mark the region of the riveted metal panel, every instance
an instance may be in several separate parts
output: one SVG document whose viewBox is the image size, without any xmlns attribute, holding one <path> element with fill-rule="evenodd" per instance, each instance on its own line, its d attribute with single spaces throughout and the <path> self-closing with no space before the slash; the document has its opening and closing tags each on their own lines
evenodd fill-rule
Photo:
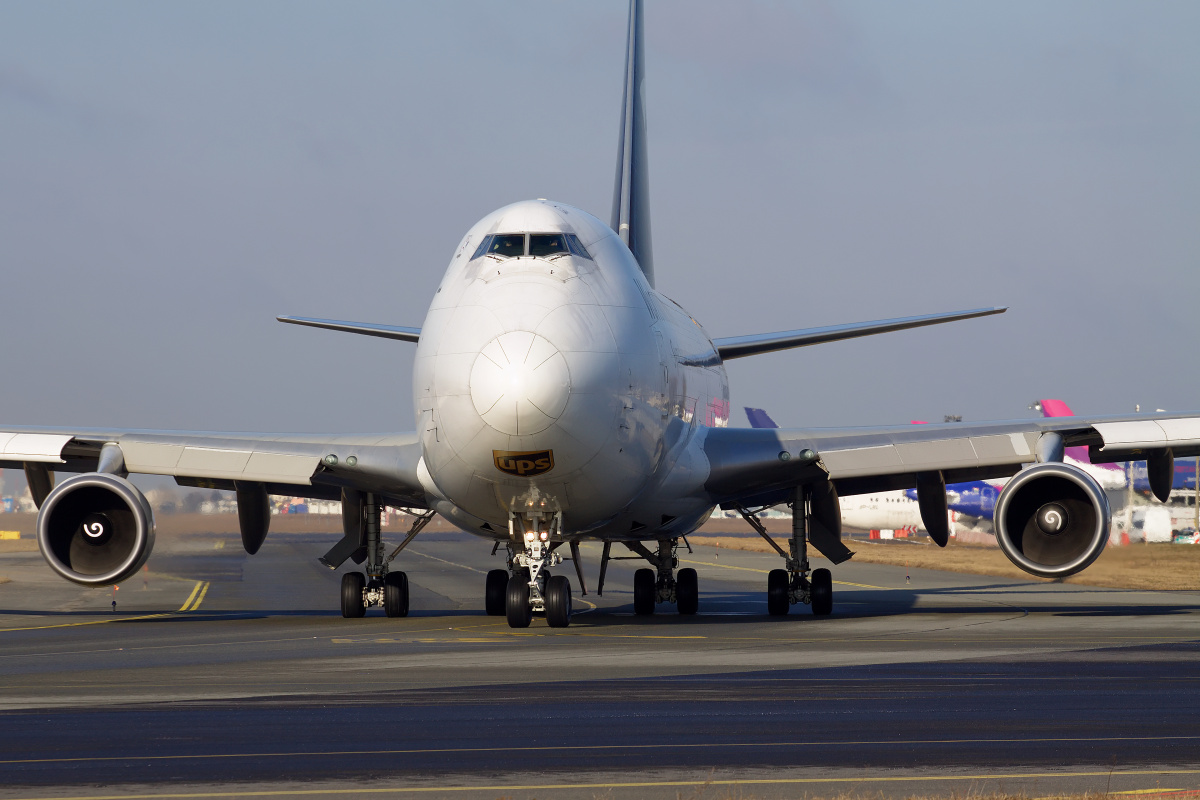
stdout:
<svg viewBox="0 0 1200 800">
<path fill-rule="evenodd" d="M 176 475 L 185 476 L 216 477 L 228 477 L 241 478 L 251 455 L 251 451 L 190 447 L 186 447 L 176 468 Z"/>
<path fill-rule="evenodd" d="M 1189 418 L 1181 418 L 1157 420 L 1159 427 L 1164 431 L 1169 443 L 1186 442 L 1200 442 L 1200 418 L 1191 417 Z"/>
<path fill-rule="evenodd" d="M 1024 456 L 1028 455 L 1028 447 L 1024 448 L 1024 452 L 1018 453 L 1012 437 L 1008 435 L 994 435 L 988 436 L 971 437 L 971 443 L 981 464 L 1012 463 L 1018 455 Z"/>
<path fill-rule="evenodd" d="M 1167 437 L 1162 427 L 1154 421 L 1148 420 L 1107 423 L 1097 423 L 1093 426 L 1104 440 L 1104 449 L 1125 449 L 1149 447 L 1162 447 L 1167 443 Z"/>
<path fill-rule="evenodd" d="M 972 464 L 977 462 L 976 454 L 969 439 L 963 438 L 919 442 L 896 443 L 895 447 L 900 457 L 906 466 L 913 468 L 929 466 L 939 468 Z"/>
<path fill-rule="evenodd" d="M 242 480 L 254 481 L 309 484 L 312 476 L 320 464 L 320 458 L 312 456 L 259 452 L 254 452 L 250 457 L 242 473 Z"/>
<path fill-rule="evenodd" d="M 822 461 L 829 470 L 831 477 L 841 477 L 850 475 L 893 472 L 904 468 L 904 463 L 893 445 L 840 450 L 822 451 L 820 455 Z"/>
<path fill-rule="evenodd" d="M 173 475 L 185 448 L 181 445 L 130 441 L 122 440 L 120 444 L 125 460 L 126 467 L 130 472 L 150 474 Z"/>
</svg>

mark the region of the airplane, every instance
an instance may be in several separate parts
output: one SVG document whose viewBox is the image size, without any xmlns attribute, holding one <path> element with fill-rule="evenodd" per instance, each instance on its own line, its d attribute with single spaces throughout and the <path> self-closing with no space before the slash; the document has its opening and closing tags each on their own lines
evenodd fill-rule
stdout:
<svg viewBox="0 0 1200 800">
<path fill-rule="evenodd" d="M 409 614 L 408 576 L 392 564 L 435 513 L 505 551 L 508 568 L 489 571 L 484 587 L 484 610 L 522 629 L 539 613 L 552 628 L 571 624 L 572 588 L 568 576 L 548 573 L 570 552 L 583 590 L 579 543 L 602 542 L 601 579 L 617 543 L 649 563 L 634 575 L 634 611 L 643 615 L 668 602 L 682 615 L 696 614 L 700 602 L 696 570 L 677 568 L 676 545 L 719 507 L 741 511 L 790 502 L 794 515 L 781 566 L 767 576 L 767 611 L 781 616 L 800 603 L 822 616 L 833 612 L 832 572 L 809 566 L 809 546 L 840 565 L 854 554 L 841 542 L 839 497 L 915 487 L 926 528 L 942 547 L 948 540 L 946 483 L 1013 476 L 996 502 L 996 539 L 1009 559 L 1030 574 L 1053 578 L 1077 573 L 1093 562 L 1109 539 L 1110 511 L 1103 490 L 1088 473 L 1064 460 L 1065 447 L 1088 447 L 1092 463 L 1147 459 L 1150 485 L 1160 499 L 1169 493 L 1175 456 L 1200 456 L 1200 415 L 1168 414 L 1030 419 L 944 425 L 765 429 L 729 428 L 729 388 L 724 363 L 732 359 L 1001 313 L 1003 308 L 988 308 L 712 339 L 691 315 L 657 288 L 651 242 L 641 0 L 630 0 L 616 178 L 609 221 L 560 202 L 533 199 L 504 206 L 471 226 L 457 245 L 421 327 L 285 316 L 283 322 L 416 344 L 412 384 L 416 430 L 376 435 L 296 435 L 0 426 L 0 468 L 24 469 L 38 511 L 38 548 L 53 572 L 84 587 L 114 585 L 133 576 L 148 560 L 154 540 L 153 513 L 128 474 L 172 475 L 178 484 L 235 491 L 243 547 L 254 555 L 268 535 L 270 494 L 342 501 L 343 536 L 320 560 L 334 570 L 349 560 L 366 566 L 341 576 L 341 613 L 355 619 L 374 606 L 397 618 Z M 380 536 L 382 507 L 417 509 L 420 516 L 390 555 Z"/>
</svg>

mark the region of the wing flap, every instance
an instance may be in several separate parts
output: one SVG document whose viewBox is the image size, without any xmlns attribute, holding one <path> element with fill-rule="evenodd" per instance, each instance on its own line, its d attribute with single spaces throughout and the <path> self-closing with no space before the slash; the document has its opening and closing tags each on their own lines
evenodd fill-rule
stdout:
<svg viewBox="0 0 1200 800">
<path fill-rule="evenodd" d="M 1189 454 L 1200 446 L 1200 419 L 1189 417 L 1176 417 L 1167 419 L 1135 420 L 1107 423 L 1099 422 L 1093 426 L 1104 440 L 1098 451 L 1106 456 L 1116 454 L 1137 454 L 1143 451 L 1171 447 L 1178 455 Z"/>
<path fill-rule="evenodd" d="M 65 463 L 61 453 L 72 438 L 70 435 L 14 432 L 12 433 L 0 433 L 0 460 L 52 463 Z"/>
</svg>

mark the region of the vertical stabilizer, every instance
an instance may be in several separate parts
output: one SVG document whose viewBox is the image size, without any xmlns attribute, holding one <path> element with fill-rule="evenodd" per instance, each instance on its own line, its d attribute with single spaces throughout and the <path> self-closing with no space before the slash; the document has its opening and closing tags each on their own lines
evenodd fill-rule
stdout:
<svg viewBox="0 0 1200 800">
<path fill-rule="evenodd" d="M 648 195 L 648 179 L 644 91 L 643 14 L 641 0 L 631 0 L 630 4 L 623 101 L 616 178 L 611 226 L 632 251 L 649 283 L 654 286 Z"/>
</svg>

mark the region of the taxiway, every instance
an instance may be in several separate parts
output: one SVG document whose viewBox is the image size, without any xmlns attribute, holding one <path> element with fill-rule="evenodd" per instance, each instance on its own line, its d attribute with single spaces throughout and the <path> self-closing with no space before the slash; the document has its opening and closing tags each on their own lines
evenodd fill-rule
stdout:
<svg viewBox="0 0 1200 800">
<path fill-rule="evenodd" d="M 36 552 L 0 553 L 0 675 L 0 797 L 185 795 L 191 793 L 426 794 L 462 797 L 720 797 L 733 786 L 750 798 L 857 792 L 888 796 L 973 790 L 1048 791 L 1200 787 L 1200 594 L 1120 591 L 851 563 L 835 569 L 835 613 L 823 620 L 798 607 L 785 619 L 765 615 L 765 578 L 776 557 L 703 547 L 679 557 L 701 573 L 701 614 L 683 619 L 664 606 L 650 619 L 632 615 L 632 560 L 612 563 L 603 598 L 593 594 L 599 547 L 582 548 L 592 593 L 575 593 L 578 612 L 570 628 L 514 630 L 481 612 L 484 573 L 503 562 L 484 541 L 454 533 L 422 533 L 400 559 L 412 582 L 411 617 L 391 620 L 376 609 L 360 620 L 344 620 L 337 612 L 338 576 L 316 562 L 337 534 L 273 534 L 257 557 L 246 556 L 236 535 L 200 533 L 160 538 L 148 572 L 120 588 L 114 614 L 111 590 L 85 590 L 55 578 Z"/>
</svg>

